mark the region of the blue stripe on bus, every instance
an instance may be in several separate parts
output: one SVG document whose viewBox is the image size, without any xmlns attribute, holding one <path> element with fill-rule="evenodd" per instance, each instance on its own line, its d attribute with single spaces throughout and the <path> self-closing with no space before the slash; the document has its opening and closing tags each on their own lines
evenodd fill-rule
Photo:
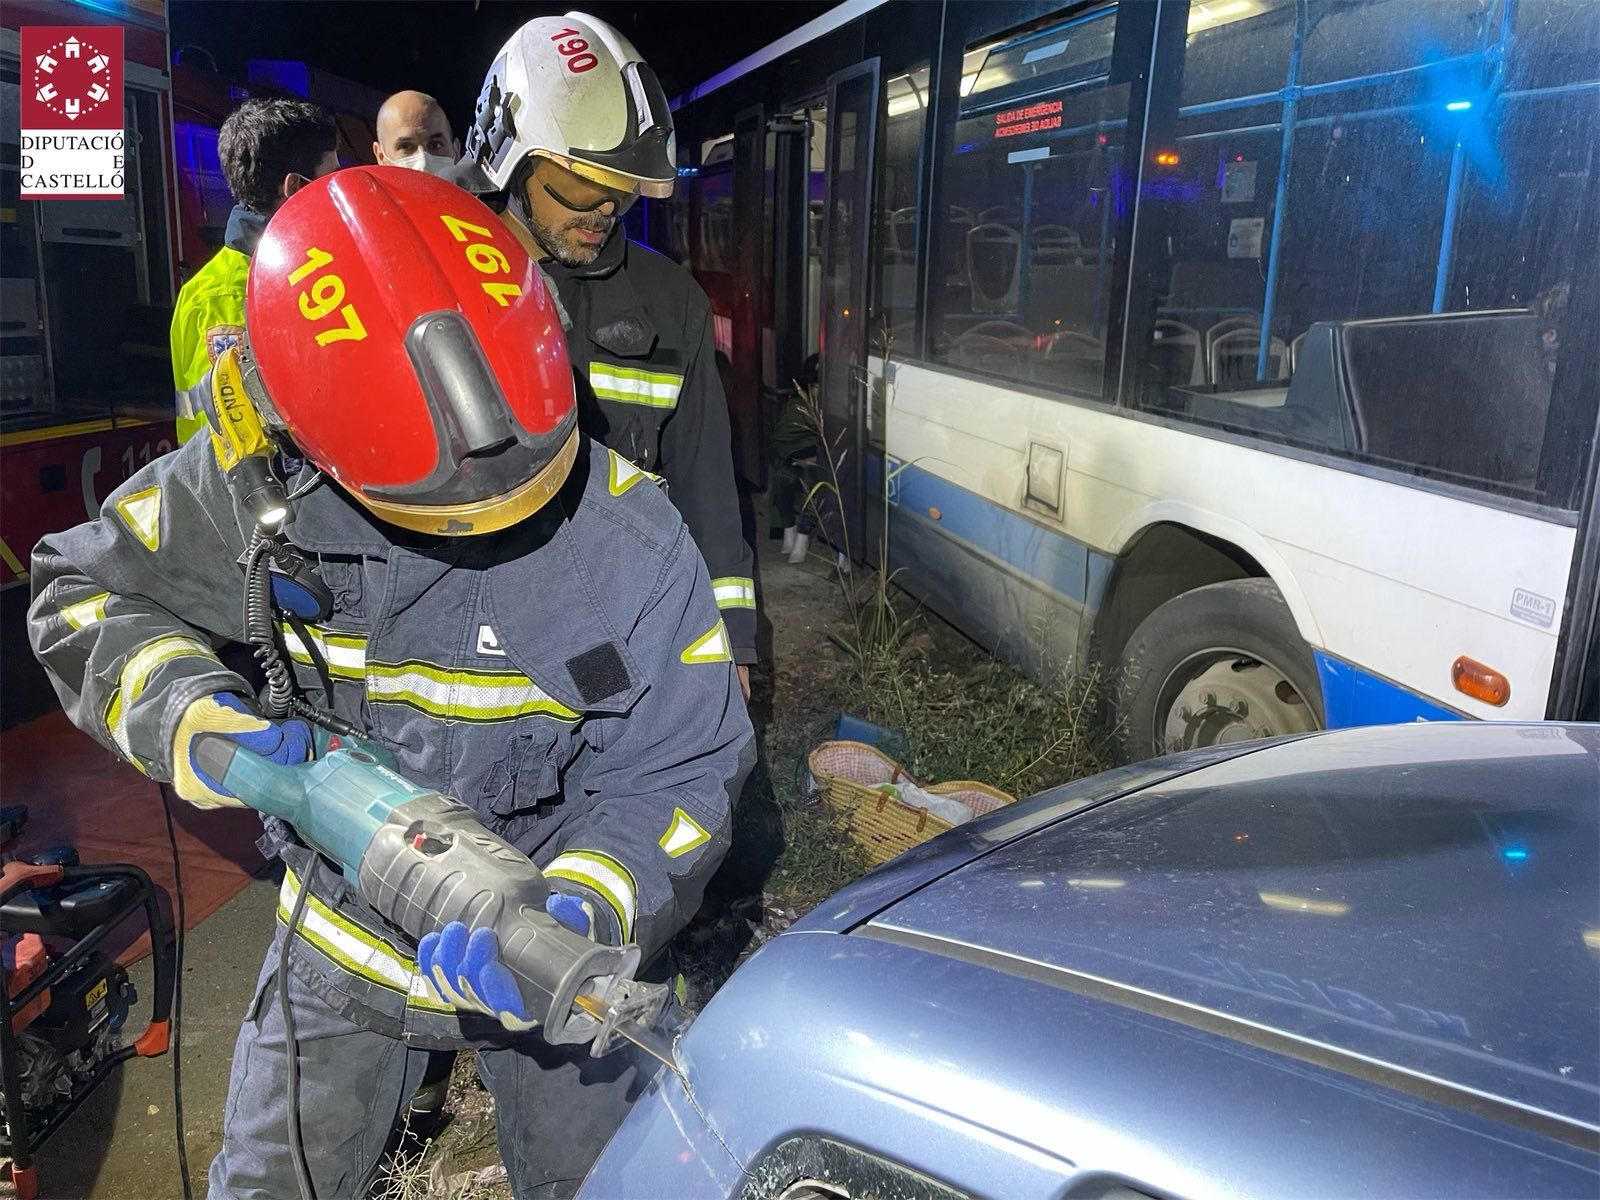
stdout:
<svg viewBox="0 0 1600 1200">
<path fill-rule="evenodd" d="M 1105 592 L 1114 560 L 914 465 L 890 461 L 889 503 L 909 516 L 931 521 L 944 534 L 1081 604 L 1089 596 L 1091 607 L 1097 607 Z M 1330 728 L 1465 719 L 1461 714 L 1319 649 L 1313 649 L 1322 690 L 1326 726 Z M 881 458 L 875 455 L 867 463 L 868 487 L 881 488 Z"/>
<path fill-rule="evenodd" d="M 964 541 L 984 555 L 996 559 L 1080 604 L 1085 601 L 1087 578 L 1091 570 L 1103 588 L 1111 562 L 1075 540 L 1048 529 L 918 467 L 891 459 L 890 504 L 916 516 L 935 520 L 942 533 Z M 1104 564 L 1091 569 L 1091 563 L 1099 558 Z"/>
<path fill-rule="evenodd" d="M 1330 728 L 1464 719 L 1462 715 L 1363 669 L 1320 650 L 1313 650 L 1322 687 L 1326 727 Z"/>
</svg>

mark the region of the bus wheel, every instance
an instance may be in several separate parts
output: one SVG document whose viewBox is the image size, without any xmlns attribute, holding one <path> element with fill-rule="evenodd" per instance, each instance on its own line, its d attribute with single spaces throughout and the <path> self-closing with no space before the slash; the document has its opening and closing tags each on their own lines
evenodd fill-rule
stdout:
<svg viewBox="0 0 1600 1200">
<path fill-rule="evenodd" d="M 1204 586 L 1182 594 L 1159 607 L 1137 627 L 1124 650 L 1118 675 L 1119 738 L 1131 760 L 1173 751 L 1313 731 L 1323 726 L 1322 700 L 1315 662 L 1276 586 L 1268 579 L 1244 579 Z"/>
</svg>

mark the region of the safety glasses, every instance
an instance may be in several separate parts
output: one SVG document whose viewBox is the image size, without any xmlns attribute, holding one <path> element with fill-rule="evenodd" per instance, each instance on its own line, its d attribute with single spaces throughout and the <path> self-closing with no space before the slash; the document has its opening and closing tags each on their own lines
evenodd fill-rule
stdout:
<svg viewBox="0 0 1600 1200">
<path fill-rule="evenodd" d="M 609 203 L 614 205 L 615 216 L 621 217 L 639 200 L 639 192 L 633 188 L 621 189 L 585 177 L 569 166 L 546 159 L 562 169 L 554 171 L 537 171 L 531 185 L 540 188 L 565 208 L 578 213 L 594 212 Z"/>
</svg>

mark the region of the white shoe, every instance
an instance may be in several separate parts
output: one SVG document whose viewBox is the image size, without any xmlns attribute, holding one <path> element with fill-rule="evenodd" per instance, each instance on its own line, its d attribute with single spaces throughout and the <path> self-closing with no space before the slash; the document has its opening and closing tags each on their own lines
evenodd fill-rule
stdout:
<svg viewBox="0 0 1600 1200">
<path fill-rule="evenodd" d="M 792 553 L 797 535 L 797 528 L 794 526 L 788 526 L 783 531 L 782 548 L 781 553 L 786 556 Z"/>
<path fill-rule="evenodd" d="M 796 532 L 793 544 L 787 556 L 787 561 L 791 564 L 797 565 L 805 562 L 807 557 L 811 540 L 810 536 Z"/>
</svg>

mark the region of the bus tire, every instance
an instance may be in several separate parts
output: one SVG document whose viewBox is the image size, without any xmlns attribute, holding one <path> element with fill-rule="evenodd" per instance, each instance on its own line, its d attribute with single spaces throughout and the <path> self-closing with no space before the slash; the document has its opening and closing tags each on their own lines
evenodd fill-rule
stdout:
<svg viewBox="0 0 1600 1200">
<path fill-rule="evenodd" d="M 1289 608 L 1271 579 L 1253 578 L 1210 584 L 1181 594 L 1157 608 L 1136 629 L 1123 650 L 1116 679 L 1118 738 L 1129 760 L 1139 760 L 1175 750 L 1305 732 L 1324 727 L 1324 716 L 1319 678 L 1312 651 L 1300 635 Z"/>
</svg>

